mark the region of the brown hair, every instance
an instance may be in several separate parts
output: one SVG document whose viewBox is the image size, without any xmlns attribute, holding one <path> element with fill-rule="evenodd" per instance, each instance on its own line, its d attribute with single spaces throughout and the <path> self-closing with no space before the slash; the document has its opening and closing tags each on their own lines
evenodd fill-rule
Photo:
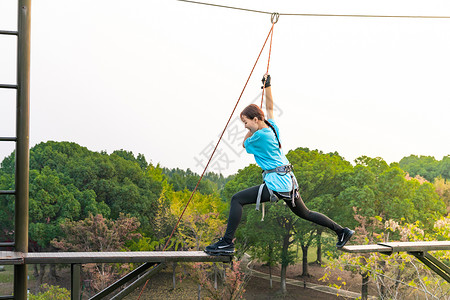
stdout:
<svg viewBox="0 0 450 300">
<path fill-rule="evenodd" d="M 243 116 L 245 116 L 249 119 L 252 119 L 256 117 L 257 119 L 262 121 L 263 119 L 264 121 L 265 117 L 263 110 L 255 104 L 250 104 L 241 112 L 240 116 L 241 120 Z"/>
<path fill-rule="evenodd" d="M 279 145 L 279 148 L 281 148 L 281 144 L 275 129 L 272 124 L 265 119 L 265 116 L 263 110 L 255 104 L 250 104 L 241 112 L 240 116 L 241 120 L 243 116 L 245 116 L 249 119 L 252 119 L 256 117 L 259 120 L 264 121 L 266 125 L 267 125 L 271 128 L 274 133 Z"/>
</svg>

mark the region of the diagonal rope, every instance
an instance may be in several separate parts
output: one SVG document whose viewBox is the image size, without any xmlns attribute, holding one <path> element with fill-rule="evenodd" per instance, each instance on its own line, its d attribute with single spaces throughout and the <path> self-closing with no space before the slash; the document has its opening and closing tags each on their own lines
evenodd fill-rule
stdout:
<svg viewBox="0 0 450 300">
<path fill-rule="evenodd" d="M 170 241 L 180 222 L 184 214 L 194 195 L 214 155 L 223 136 L 241 99 L 241 98 L 250 79 L 258 61 L 265 46 L 269 37 L 273 31 L 274 22 L 267 36 L 260 52 L 255 62 L 248 78 L 238 99 L 226 124 L 213 151 L 200 177 L 187 203 L 184 208 L 182 213 L 179 218 L 168 240 L 163 249 L 164 252 L 168 246 Z M 139 300 L 149 280 L 147 280 L 139 295 L 138 300 Z"/>
</svg>

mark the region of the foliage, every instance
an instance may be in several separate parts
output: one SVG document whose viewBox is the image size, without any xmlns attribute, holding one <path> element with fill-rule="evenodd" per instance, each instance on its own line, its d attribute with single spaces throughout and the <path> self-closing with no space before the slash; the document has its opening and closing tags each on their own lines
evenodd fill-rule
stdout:
<svg viewBox="0 0 450 300">
<path fill-rule="evenodd" d="M 60 225 L 65 237 L 60 240 L 53 240 L 52 245 L 56 248 L 66 251 L 93 252 L 102 252 L 119 251 L 123 249 L 126 242 L 135 238 L 141 237 L 141 235 L 135 232 L 140 225 L 136 218 L 126 216 L 122 213 L 117 220 L 109 220 L 100 215 L 95 216 L 91 215 L 86 219 L 78 221 L 68 221 Z M 110 264 L 86 264 L 83 268 L 84 277 L 93 281 L 91 285 L 94 290 L 101 290 L 118 278 L 119 273 L 128 270 L 129 266 L 125 264 L 118 265 Z"/>
<path fill-rule="evenodd" d="M 193 269 L 192 276 L 202 287 L 208 294 L 208 296 L 203 296 L 202 299 L 233 300 L 242 298 L 245 291 L 245 285 L 248 278 L 244 273 L 240 271 L 240 267 L 241 261 L 232 262 L 231 266 L 224 264 L 198 263 L 193 263 Z M 216 287 L 214 284 L 214 271 L 221 280 L 221 285 Z"/>
<path fill-rule="evenodd" d="M 121 214 L 117 220 L 109 220 L 100 215 L 95 216 L 91 215 L 86 219 L 78 221 L 68 221 L 60 225 L 65 237 L 60 240 L 55 239 L 51 242 L 53 246 L 64 251 L 95 252 L 104 252 L 121 250 L 124 246 L 125 242 L 132 239 L 141 237 L 140 233 L 134 233 L 140 225 L 136 218 Z"/>
<path fill-rule="evenodd" d="M 343 201 L 338 197 L 343 189 L 342 182 L 345 175 L 351 172 L 353 168 L 349 162 L 345 160 L 337 153 L 326 153 L 316 150 L 310 150 L 306 148 L 300 148 L 290 151 L 287 155 L 288 159 L 294 167 L 294 172 L 298 181 L 301 196 L 308 209 L 319 212 L 329 217 L 338 223 L 348 226 L 351 219 L 351 208 L 346 201 Z M 309 247 L 316 241 L 319 240 L 318 247 L 322 247 L 320 237 L 325 228 L 305 220 L 299 219 L 294 228 L 296 233 L 295 238 L 301 245 L 303 254 L 303 276 L 309 276 L 307 259 Z"/>
<path fill-rule="evenodd" d="M 439 299 L 448 293 L 448 284 L 444 283 L 442 279 L 411 256 L 406 253 L 394 253 L 391 255 L 384 255 L 376 252 L 362 255 L 354 254 L 344 254 L 337 258 L 329 258 L 330 263 L 328 266 L 329 269 L 339 268 L 341 270 L 345 269 L 361 275 L 363 278 L 367 278 L 367 282 L 373 282 L 377 289 L 381 299 L 399 299 L 412 298 L 417 299 L 426 298 Z M 393 220 L 383 221 L 381 217 L 375 217 L 369 218 L 355 214 L 360 225 L 355 229 L 356 233 L 354 240 L 359 244 L 370 244 L 380 242 L 388 242 L 392 239 L 402 241 L 417 241 L 435 239 L 435 234 L 425 234 L 424 230 L 420 227 L 418 222 L 413 224 L 405 223 L 403 224 Z M 450 220 L 444 218 L 436 223 L 436 233 L 442 234 L 442 238 L 450 238 L 447 230 Z M 432 254 L 439 259 L 447 258 L 442 253 L 436 252 Z M 321 279 L 326 281 L 328 274 Z M 373 229 L 378 227 L 378 231 Z M 363 293 L 363 298 L 367 295 Z"/>
<path fill-rule="evenodd" d="M 380 158 L 361 157 L 355 161 L 357 163 L 352 172 L 346 173 L 342 182 L 344 189 L 338 196 L 340 203 L 348 203 L 350 206 L 358 208 L 358 213 L 366 217 L 375 216 L 381 216 L 386 219 L 401 220 L 403 217 L 408 222 L 420 221 L 427 229 L 431 229 L 434 221 L 445 213 L 445 204 L 436 192 L 434 186 L 427 182 L 421 183 L 416 179 L 406 180 L 404 171 L 399 168 L 397 164 L 388 165 Z"/>
<path fill-rule="evenodd" d="M 201 176 L 197 174 L 188 169 L 185 171 L 178 168 L 173 169 L 163 168 L 163 173 L 168 177 L 168 183 L 172 185 L 174 191 L 181 191 L 185 189 L 193 191 L 197 183 Z M 204 175 L 197 188 L 197 191 L 203 194 L 210 194 L 219 192 L 224 186 L 228 179 L 221 174 L 217 174 L 210 172 L 204 173 Z"/>
<path fill-rule="evenodd" d="M 410 156 L 402 158 L 399 163 L 400 167 L 407 172 L 413 177 L 419 175 L 431 182 L 436 178 L 440 176 L 445 179 L 450 179 L 450 155 L 444 156 L 441 161 L 436 160 L 434 156 L 424 156 L 410 155 Z"/>
<path fill-rule="evenodd" d="M 64 288 L 62 288 L 58 286 L 54 286 L 46 284 L 43 284 L 40 289 L 45 291 L 39 293 L 35 295 L 31 294 L 28 294 L 27 296 L 29 300 L 69 300 L 71 299 L 71 295 L 70 291 Z"/>
<path fill-rule="evenodd" d="M 185 209 L 185 212 L 178 227 L 179 237 L 183 243 L 185 249 L 193 249 L 198 250 L 205 247 L 218 235 L 222 234 L 225 228 L 224 215 L 226 209 L 226 205 L 220 199 L 217 194 L 203 195 L 198 193 L 194 194 L 190 204 L 186 207 L 192 193 L 187 190 L 172 193 L 170 199 L 171 204 L 170 209 L 172 214 L 179 217 Z"/>
<path fill-rule="evenodd" d="M 447 209 L 447 213 L 450 213 L 450 180 L 447 180 L 441 177 L 435 178 L 435 179 L 433 184 L 437 194 L 441 197 L 445 204 Z"/>
</svg>

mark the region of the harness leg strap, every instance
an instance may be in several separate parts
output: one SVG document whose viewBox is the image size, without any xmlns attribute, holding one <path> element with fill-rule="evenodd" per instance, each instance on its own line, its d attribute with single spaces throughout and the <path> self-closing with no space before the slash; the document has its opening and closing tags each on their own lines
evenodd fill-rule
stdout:
<svg viewBox="0 0 450 300">
<path fill-rule="evenodd" d="M 261 199 L 262 191 L 265 185 L 265 183 L 264 183 L 259 186 L 259 187 L 256 203 L 256 209 L 257 211 L 261 210 L 258 208 L 260 207 Z"/>
</svg>

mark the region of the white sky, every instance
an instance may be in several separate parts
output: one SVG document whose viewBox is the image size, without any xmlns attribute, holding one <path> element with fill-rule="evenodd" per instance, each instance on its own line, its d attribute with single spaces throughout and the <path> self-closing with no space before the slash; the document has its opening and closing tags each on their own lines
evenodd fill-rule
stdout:
<svg viewBox="0 0 450 300">
<path fill-rule="evenodd" d="M 73 141 L 94 151 L 123 149 L 144 154 L 150 162 L 172 168 L 191 169 L 199 173 L 203 170 L 196 160 L 206 160 L 202 153 L 211 143 L 215 144 L 239 96 L 271 25 L 269 15 L 185 3 L 172 0 L 34 0 L 31 9 L 32 26 L 31 67 L 31 116 L 30 147 L 42 141 Z M 449 124 L 450 104 L 450 19 L 417 19 L 310 17 L 281 16 L 275 27 L 270 68 L 275 103 L 278 107 L 277 119 L 285 152 L 298 147 L 338 152 L 350 162 L 362 155 L 383 157 L 389 164 L 411 154 L 436 156 L 437 160 L 450 153 Z M 257 1 L 211 0 L 210 2 L 259 10 L 288 13 L 367 14 L 402 15 L 450 15 L 450 1 L 360 1 Z M 254 160 L 240 148 L 230 128 L 226 133 L 216 159 L 221 159 L 208 169 L 230 175 Z M 0 83 L 15 83 L 16 69 L 16 36 L 0 36 Z M 15 90 L 0 90 L 0 136 L 15 136 Z M 266 68 L 268 52 L 266 48 L 233 118 L 251 101 L 259 102 L 260 80 Z M 17 30 L 17 1 L 0 0 L 0 30 Z M 13 151 L 13 143 L 1 143 L 0 160 Z"/>
</svg>

